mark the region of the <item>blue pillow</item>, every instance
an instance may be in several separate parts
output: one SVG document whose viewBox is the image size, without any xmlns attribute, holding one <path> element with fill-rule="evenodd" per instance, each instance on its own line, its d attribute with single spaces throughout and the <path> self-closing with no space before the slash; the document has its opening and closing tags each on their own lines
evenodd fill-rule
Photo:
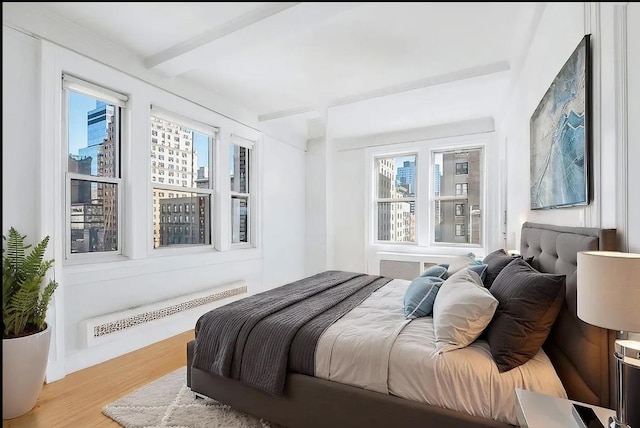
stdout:
<svg viewBox="0 0 640 428">
<path fill-rule="evenodd" d="M 406 319 L 412 319 L 427 316 L 431 314 L 433 309 L 433 305 L 437 294 L 441 286 L 444 282 L 444 279 L 427 275 L 426 277 L 418 277 L 411 282 L 404 295 L 404 314 Z"/>
<path fill-rule="evenodd" d="M 430 267 L 420 274 L 420 277 L 435 277 L 445 279 L 447 279 L 448 275 L 449 264 L 439 264 Z"/>
<path fill-rule="evenodd" d="M 465 267 L 468 269 L 477 273 L 480 277 L 483 283 L 484 283 L 488 266 L 487 264 L 482 264 L 478 265 L 472 265 Z"/>
</svg>

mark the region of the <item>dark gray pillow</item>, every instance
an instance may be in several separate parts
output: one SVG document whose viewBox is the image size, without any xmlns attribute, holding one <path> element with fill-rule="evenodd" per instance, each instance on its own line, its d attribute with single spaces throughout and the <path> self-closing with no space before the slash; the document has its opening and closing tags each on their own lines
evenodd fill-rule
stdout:
<svg viewBox="0 0 640 428">
<path fill-rule="evenodd" d="M 483 282 L 486 288 L 490 288 L 497 277 L 502 270 L 510 263 L 515 259 L 506 253 L 504 249 L 500 249 L 494 251 L 488 255 L 483 259 L 482 263 L 487 265 L 486 276 Z"/>
<path fill-rule="evenodd" d="M 487 328 L 487 338 L 491 353 L 501 373 L 508 371 L 528 361 L 536 355 L 547 338 L 565 300 L 566 276 L 538 272 L 522 259 L 515 259 L 500 272 L 489 290 L 498 301 L 498 306 L 491 322 Z"/>
</svg>

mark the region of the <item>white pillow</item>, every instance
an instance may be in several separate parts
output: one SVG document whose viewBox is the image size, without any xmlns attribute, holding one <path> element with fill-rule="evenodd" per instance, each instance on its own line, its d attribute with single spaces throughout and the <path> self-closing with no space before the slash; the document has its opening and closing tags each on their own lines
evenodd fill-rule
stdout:
<svg viewBox="0 0 640 428">
<path fill-rule="evenodd" d="M 433 307 L 433 318 L 436 340 L 436 349 L 441 353 L 463 348 L 474 342 L 491 321 L 499 302 L 483 285 L 482 281 L 477 273 L 464 268 L 448 278 L 442 285 L 436 297 Z"/>
</svg>

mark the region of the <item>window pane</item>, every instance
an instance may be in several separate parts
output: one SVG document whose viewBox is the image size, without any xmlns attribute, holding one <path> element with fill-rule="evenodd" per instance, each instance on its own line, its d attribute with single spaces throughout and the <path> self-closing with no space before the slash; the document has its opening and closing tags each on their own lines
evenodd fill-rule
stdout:
<svg viewBox="0 0 640 428">
<path fill-rule="evenodd" d="M 481 173 L 480 169 L 481 149 L 469 149 L 460 151 L 440 152 L 434 154 L 434 197 L 449 197 L 449 200 L 436 200 L 433 205 L 434 209 L 433 217 L 434 221 L 434 242 L 453 243 L 482 244 L 482 225 L 480 208 L 481 204 Z"/>
<path fill-rule="evenodd" d="M 415 177 L 416 163 L 416 155 L 398 157 L 376 158 L 377 186 L 377 192 L 378 198 L 410 198 L 415 197 L 416 191 L 416 181 Z"/>
<path fill-rule="evenodd" d="M 172 192 L 162 189 L 154 188 L 154 213 L 164 215 L 154 216 L 154 248 L 190 245 L 207 245 L 211 244 L 210 221 L 210 195 L 187 192 Z"/>
<path fill-rule="evenodd" d="M 472 206 L 470 210 L 463 211 L 463 215 L 458 215 L 460 205 L 465 206 L 465 204 L 460 204 L 456 201 L 435 201 L 434 209 L 435 213 L 435 242 L 481 244 L 481 213 L 477 205 Z"/>
<path fill-rule="evenodd" d="M 405 242 L 415 242 L 415 202 L 378 202 L 377 207 L 378 226 L 377 239 L 380 241 Z"/>
<path fill-rule="evenodd" d="M 248 242 L 248 200 L 246 197 L 234 197 L 231 198 L 232 206 L 232 243 L 244 243 Z"/>
<path fill-rule="evenodd" d="M 230 165 L 231 169 L 230 173 L 231 187 L 231 192 L 244 193 L 249 193 L 249 173 L 250 149 L 238 145 L 232 144 L 231 147 L 231 163 Z"/>
<path fill-rule="evenodd" d="M 71 253 L 105 252 L 118 250 L 118 225 L 117 184 L 71 179 L 71 186 L 70 228 L 71 238 Z"/>
<path fill-rule="evenodd" d="M 151 154 L 152 182 L 166 184 L 188 188 L 211 188 L 209 157 L 210 149 L 213 137 L 185 127 L 177 123 L 152 116 L 151 121 Z"/>
<path fill-rule="evenodd" d="M 118 133 L 117 124 L 117 119 L 120 108 L 90 96 L 68 90 L 68 171 L 81 174 L 102 177 L 119 177 L 117 138 Z"/>
</svg>

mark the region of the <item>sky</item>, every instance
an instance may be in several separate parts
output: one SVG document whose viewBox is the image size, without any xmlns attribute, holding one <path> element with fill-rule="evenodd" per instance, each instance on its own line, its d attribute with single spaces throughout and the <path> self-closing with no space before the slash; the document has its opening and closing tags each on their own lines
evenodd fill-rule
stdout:
<svg viewBox="0 0 640 428">
<path fill-rule="evenodd" d="M 96 108 L 96 98 L 71 91 L 69 91 L 69 153 L 77 155 L 81 148 L 87 147 L 87 113 Z M 198 154 L 198 166 L 208 166 L 208 137 L 194 130 L 194 147 Z"/>
</svg>

